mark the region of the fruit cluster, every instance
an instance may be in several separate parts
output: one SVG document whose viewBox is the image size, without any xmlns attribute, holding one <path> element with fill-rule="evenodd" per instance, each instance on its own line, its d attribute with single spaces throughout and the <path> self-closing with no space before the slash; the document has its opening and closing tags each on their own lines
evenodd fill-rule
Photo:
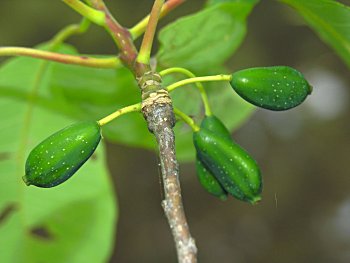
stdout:
<svg viewBox="0 0 350 263">
<path fill-rule="evenodd" d="M 209 192 L 225 201 L 228 193 L 240 200 L 249 202 L 254 204 L 261 199 L 260 195 L 262 188 L 262 181 L 259 168 L 255 161 L 250 157 L 248 153 L 244 150 L 232 140 L 229 132 L 220 120 L 216 117 L 212 115 L 205 117 L 201 124 L 200 130 L 193 133 L 193 139 L 197 154 L 196 167 L 199 180 L 203 187 Z"/>
<path fill-rule="evenodd" d="M 201 124 L 199 131 L 194 132 L 193 139 L 197 154 L 196 166 L 198 178 L 201 184 L 207 191 L 223 200 L 227 199 L 227 194 L 230 194 L 236 198 L 243 201 L 247 201 L 253 204 L 261 200 L 262 183 L 262 179 L 259 167 L 252 157 L 243 149 L 232 140 L 229 132 L 220 120 L 216 117 L 212 115 L 204 118 Z M 284 66 L 271 67 L 253 68 L 239 71 L 233 74 L 230 83 L 232 87 L 242 98 L 251 103 L 262 108 L 278 111 L 290 109 L 302 103 L 311 92 L 313 90 L 301 73 L 292 68 Z"/>
<path fill-rule="evenodd" d="M 206 110 L 206 115 L 202 121 L 200 127 L 193 125 L 193 142 L 197 152 L 196 168 L 198 177 L 201 184 L 207 191 L 225 201 L 229 194 L 240 200 L 249 202 L 253 204 L 261 200 L 262 179 L 259 167 L 252 157 L 236 143 L 232 139 L 230 133 L 224 125 L 216 116 L 212 115 L 210 110 Z M 70 126 L 52 135 L 35 147 L 29 155 L 26 163 L 24 181 L 28 185 L 34 185 L 40 187 L 52 187 L 62 183 L 71 177 L 89 158 L 93 153 L 101 140 L 101 127 L 122 114 L 140 110 L 140 104 L 135 104 L 120 110 L 97 122 L 93 121 L 82 122 Z M 283 66 L 252 68 L 239 71 L 231 75 L 227 75 L 223 80 L 229 81 L 233 89 L 245 100 L 257 106 L 267 109 L 280 111 L 292 108 L 303 102 L 312 89 L 301 73 L 292 68 Z M 186 84 L 183 80 L 183 84 L 173 85 L 173 88 Z M 203 98 L 206 107 L 208 107 L 207 99 Z M 182 73 L 189 71 L 180 69 Z M 174 72 L 179 68 L 174 68 Z M 168 90 L 172 90 L 169 85 Z"/>
</svg>

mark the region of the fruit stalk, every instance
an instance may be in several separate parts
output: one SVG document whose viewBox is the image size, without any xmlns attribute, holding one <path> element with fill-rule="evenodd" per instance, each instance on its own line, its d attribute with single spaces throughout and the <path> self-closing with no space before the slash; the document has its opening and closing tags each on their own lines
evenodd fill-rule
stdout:
<svg viewBox="0 0 350 263">
<path fill-rule="evenodd" d="M 209 100 L 206 92 L 202 83 L 200 82 L 195 82 L 195 84 L 197 88 L 201 95 L 204 106 L 205 111 L 205 115 L 208 116 L 212 115 L 211 109 L 209 104 Z M 168 74 L 175 73 L 181 73 L 189 77 L 190 78 L 195 78 L 196 76 L 190 71 L 184 68 L 176 67 L 172 67 L 174 68 L 169 68 L 164 70 L 159 73 L 162 76 L 164 76 Z"/>
<path fill-rule="evenodd" d="M 199 128 L 195 123 L 192 118 L 191 119 L 188 115 L 176 108 L 174 108 L 174 113 L 192 128 L 193 131 L 195 132 L 199 130 Z"/>
<path fill-rule="evenodd" d="M 100 126 L 104 126 L 105 125 L 124 114 L 132 112 L 136 112 L 141 110 L 141 103 L 137 103 L 123 108 L 118 110 L 115 112 L 105 117 L 98 121 L 98 122 Z"/>
<path fill-rule="evenodd" d="M 182 86 L 194 83 L 203 82 L 225 81 L 230 81 L 232 80 L 232 76 L 230 75 L 225 75 L 221 74 L 219 75 L 207 76 L 199 77 L 187 78 L 189 79 L 182 80 L 172 84 L 167 87 L 167 90 L 170 92 L 176 89 L 177 88 L 182 87 Z"/>
</svg>

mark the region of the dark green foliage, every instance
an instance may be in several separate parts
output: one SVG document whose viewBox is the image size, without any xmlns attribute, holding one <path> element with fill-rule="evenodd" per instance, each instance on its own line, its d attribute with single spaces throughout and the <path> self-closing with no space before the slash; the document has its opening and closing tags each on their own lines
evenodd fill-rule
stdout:
<svg viewBox="0 0 350 263">
<path fill-rule="evenodd" d="M 274 67 L 267 67 L 251 68 L 239 71 L 232 74 L 231 86 L 242 98 L 255 105 L 263 108 L 277 111 L 286 110 L 295 107 L 303 102 L 313 89 L 308 83 L 300 72 L 292 68 L 284 66 L 276 66 Z"/>
<path fill-rule="evenodd" d="M 25 169 L 25 175 L 23 179 L 27 185 L 33 185 L 46 188 L 55 186 L 67 180 L 88 160 L 95 150 L 101 139 L 100 127 L 98 123 L 94 121 L 87 121 L 71 125 L 61 130 L 44 140 L 31 151 L 27 159 Z"/>
</svg>

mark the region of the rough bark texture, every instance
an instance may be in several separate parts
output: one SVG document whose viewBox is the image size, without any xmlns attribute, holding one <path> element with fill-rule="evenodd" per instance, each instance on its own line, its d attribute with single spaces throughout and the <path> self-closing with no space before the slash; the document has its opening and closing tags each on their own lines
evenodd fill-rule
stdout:
<svg viewBox="0 0 350 263">
<path fill-rule="evenodd" d="M 160 76 L 156 73 L 150 72 L 143 75 L 145 76 L 138 81 L 142 90 L 143 103 L 142 106 L 142 111 L 147 122 L 149 130 L 154 134 L 158 143 L 164 191 L 164 198 L 162 205 L 172 232 L 177 249 L 178 259 L 179 263 L 193 263 L 197 262 L 196 256 L 197 250 L 194 239 L 191 236 L 183 208 L 179 178 L 179 169 L 175 151 L 175 138 L 173 130 L 175 123 L 175 119 L 171 100 L 166 90 L 162 89 Z"/>
</svg>

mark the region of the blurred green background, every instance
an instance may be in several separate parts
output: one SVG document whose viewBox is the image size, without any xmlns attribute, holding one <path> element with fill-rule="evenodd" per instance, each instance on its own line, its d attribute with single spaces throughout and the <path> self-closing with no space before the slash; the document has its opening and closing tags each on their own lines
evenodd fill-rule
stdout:
<svg viewBox="0 0 350 263">
<path fill-rule="evenodd" d="M 264 0 L 256 6 L 248 20 L 248 34 L 243 44 L 227 64 L 232 71 L 247 67 L 271 65 L 288 65 L 301 70 L 314 88 L 313 93 L 302 106 L 287 112 L 274 112 L 259 110 L 238 130 L 233 135 L 235 140 L 250 152 L 260 164 L 264 178 L 263 202 L 254 207 L 231 198 L 224 203 L 206 193 L 197 182 L 193 163 L 180 165 L 182 188 L 185 208 L 192 234 L 196 239 L 199 250 L 199 262 L 272 263 L 282 262 L 287 263 L 331 262 L 342 263 L 350 262 L 350 172 L 348 166 L 350 162 L 350 138 L 349 105 L 350 77 L 349 70 L 330 48 L 320 41 L 317 35 L 306 26 L 301 18 L 291 9 L 275 1 Z M 110 262 L 130 263 L 137 262 L 176 262 L 176 254 L 169 229 L 160 204 L 161 199 L 157 156 L 152 152 L 123 146 L 107 144 L 108 161 L 119 199 L 120 214 L 114 252 Z M 0 0 L 0 46 L 33 46 L 47 40 L 66 24 L 79 21 L 80 17 L 60 1 L 30 0 Z M 69 42 L 77 46 L 81 53 L 93 53 L 114 54 L 115 48 L 107 34 L 99 28 L 93 26 L 86 35 L 73 37 Z M 130 27 L 151 9 L 152 1 L 130 0 L 126 1 L 108 0 L 107 4 L 121 23 Z M 192 13 L 201 8 L 205 0 L 188 1 L 160 23 L 164 25 L 180 16 Z"/>
</svg>

